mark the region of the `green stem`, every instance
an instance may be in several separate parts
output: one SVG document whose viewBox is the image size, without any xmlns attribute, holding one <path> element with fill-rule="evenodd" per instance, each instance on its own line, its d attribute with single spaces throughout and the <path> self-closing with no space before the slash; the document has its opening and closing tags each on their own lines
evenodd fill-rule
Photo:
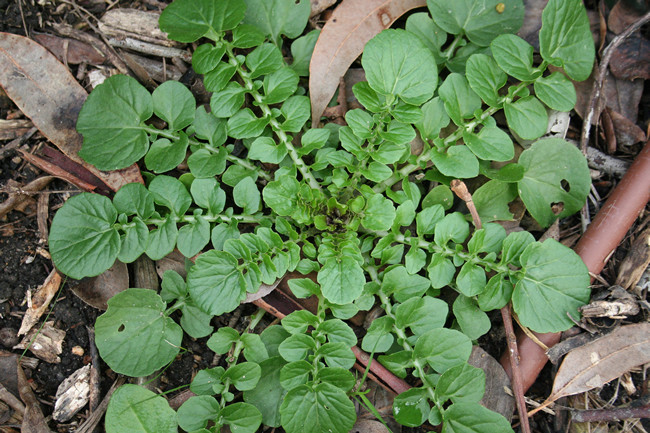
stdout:
<svg viewBox="0 0 650 433">
<path fill-rule="evenodd" d="M 226 48 L 226 52 L 230 64 L 234 66 L 243 82 L 246 90 L 253 98 L 265 117 L 269 118 L 269 124 L 273 130 L 281 144 L 285 147 L 294 164 L 312 189 L 320 190 L 321 186 L 315 178 L 304 161 L 300 156 L 291 142 L 291 140 L 282 129 L 280 124 L 274 117 L 270 107 L 263 100 L 263 96 L 256 90 L 252 79 L 249 73 L 242 68 L 240 63 L 236 58 L 231 45 L 227 41 L 223 41 Z"/>
<path fill-rule="evenodd" d="M 392 332 L 398 337 L 398 341 L 400 341 L 403 348 L 409 352 L 413 352 L 414 350 L 413 346 L 408 342 L 408 338 L 404 330 L 395 325 L 396 318 L 392 310 L 392 305 L 389 296 L 379 290 L 377 294 L 379 297 L 382 307 L 386 313 L 387 316 L 393 319 Z M 423 383 L 427 390 L 429 397 L 432 401 L 436 401 L 436 398 L 434 390 L 428 383 L 425 378 L 426 374 L 425 367 L 420 361 L 419 359 L 414 359 L 413 363 Z M 378 283 L 377 272 L 374 267 L 369 267 L 368 270 L 372 280 Z"/>
<path fill-rule="evenodd" d="M 513 98 L 506 95 L 500 98 L 497 105 L 487 109 L 478 117 L 466 123 L 444 139 L 443 144 L 446 149 L 462 138 L 464 132 L 473 132 L 476 127 L 484 122 L 489 117 L 493 115 L 502 108 L 504 104 L 512 102 Z M 392 186 L 400 180 L 406 177 L 415 171 L 421 169 L 421 162 L 430 162 L 429 152 L 437 151 L 436 149 L 432 149 L 428 152 L 423 151 L 417 159 L 415 164 L 407 164 L 386 180 L 376 185 L 373 189 L 375 193 L 381 193 Z M 521 82 L 516 87 L 515 94 L 521 89 L 529 85 L 531 82 Z"/>
<path fill-rule="evenodd" d="M 253 164 L 246 160 L 232 155 L 228 153 L 225 158 L 230 162 L 235 163 L 249 170 L 256 172 L 258 176 L 268 181 L 272 180 L 271 175 Z M 145 127 L 144 130 L 149 133 L 157 135 L 175 141 L 179 140 L 180 136 L 173 133 L 173 132 L 165 130 L 159 130 L 153 127 Z M 213 153 L 218 153 L 219 149 L 209 144 L 190 138 L 187 141 L 192 145 L 197 145 Z"/>
<path fill-rule="evenodd" d="M 216 222 L 230 223 L 234 221 L 243 223 L 258 224 L 265 217 L 261 216 L 245 215 L 234 215 L 230 216 L 222 215 L 201 215 L 205 220 L 211 223 Z M 188 214 L 175 218 L 177 223 L 194 223 L 196 219 L 195 215 Z M 159 225 L 163 224 L 166 220 L 165 218 L 152 218 L 144 221 L 146 225 L 152 224 Z M 128 228 L 134 222 L 120 226 L 123 228 Z"/>
</svg>

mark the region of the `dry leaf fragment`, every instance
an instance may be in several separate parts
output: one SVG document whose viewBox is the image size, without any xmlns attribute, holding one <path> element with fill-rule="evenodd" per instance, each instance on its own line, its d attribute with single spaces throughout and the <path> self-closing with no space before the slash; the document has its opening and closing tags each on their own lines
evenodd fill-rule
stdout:
<svg viewBox="0 0 650 433">
<path fill-rule="evenodd" d="M 87 304 L 104 312 L 107 308 L 107 302 L 111 297 L 120 292 L 126 290 L 129 286 L 129 278 L 127 265 L 117 260 L 113 266 L 98 276 L 81 280 L 78 285 L 74 286 L 72 290 L 74 294 Z"/>
<path fill-rule="evenodd" d="M 366 43 L 381 31 L 389 27 L 393 22 L 407 11 L 417 7 L 426 6 L 426 0 L 344 0 L 335 10 L 323 28 L 316 43 L 311 59 L 309 85 L 312 110 L 312 125 L 316 127 L 325 108 L 335 93 L 341 78 L 356 58 L 361 54 Z"/>
<path fill-rule="evenodd" d="M 102 172 L 81 160 L 77 155 L 82 143 L 82 138 L 75 128 L 76 120 L 80 109 L 87 97 L 87 93 L 71 74 L 67 68 L 57 60 L 55 56 L 42 46 L 27 38 L 12 34 L 0 32 L 0 62 L 3 66 L 0 70 L 0 85 L 19 108 L 49 140 L 71 159 L 81 164 L 89 171 L 101 179 L 112 189 L 116 191 L 124 184 L 134 182 L 144 183 L 136 164 L 121 171 Z"/>
<path fill-rule="evenodd" d="M 21 324 L 21 326 L 18 332 L 18 336 L 26 334 L 38 321 L 42 315 L 47 309 L 52 299 L 59 289 L 61 284 L 61 275 L 54 269 L 48 276 L 43 284 L 32 297 L 31 305 L 27 310 Z"/>
<path fill-rule="evenodd" d="M 650 323 L 640 323 L 632 325 L 623 326 L 608 334 L 570 352 L 565 358 L 558 371 L 553 385 L 552 394 L 548 397 L 547 402 L 552 402 L 562 397 L 576 394 L 600 387 L 635 367 L 650 362 Z"/>
</svg>

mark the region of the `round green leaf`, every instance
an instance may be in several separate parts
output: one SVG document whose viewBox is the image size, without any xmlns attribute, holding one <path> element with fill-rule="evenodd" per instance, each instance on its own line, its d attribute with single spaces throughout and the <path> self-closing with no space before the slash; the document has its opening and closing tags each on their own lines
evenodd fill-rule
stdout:
<svg viewBox="0 0 650 433">
<path fill-rule="evenodd" d="M 430 152 L 431 159 L 439 171 L 446 176 L 464 179 L 475 177 L 479 174 L 479 164 L 476 157 L 466 146 L 460 145 L 451 145 L 446 151 L 440 152 L 433 148 Z"/>
<path fill-rule="evenodd" d="M 588 271 L 583 261 L 573 250 L 552 239 L 548 239 L 543 243 L 534 243 L 529 245 L 521 255 L 521 263 L 524 276 L 516 285 L 512 297 L 513 307 L 523 325 L 537 332 L 543 333 L 564 331 L 575 324 L 568 315 L 575 319 L 579 318 L 578 308 L 589 300 L 590 293 L 589 284 L 590 280 Z"/>
<path fill-rule="evenodd" d="M 177 131 L 183 129 L 191 124 L 194 120 L 194 115 L 196 107 L 196 101 L 190 90 L 178 81 L 168 81 L 163 83 L 154 90 L 152 94 L 153 108 L 155 114 L 167 123 L 170 130 Z"/>
<path fill-rule="evenodd" d="M 231 82 L 222 90 L 214 92 L 210 100 L 211 112 L 212 115 L 218 118 L 229 118 L 239 111 L 243 104 L 245 99 L 245 91 L 242 86 L 235 82 Z"/>
<path fill-rule="evenodd" d="M 280 36 L 285 35 L 291 39 L 294 39 L 301 35 L 307 23 L 311 11 L 310 2 L 306 0 L 245 0 L 248 7 L 246 13 L 245 22 L 254 25 L 266 35 L 271 36 L 272 41 L 280 45 Z"/>
<path fill-rule="evenodd" d="M 427 419 L 430 411 L 430 407 L 427 398 L 427 391 L 423 388 L 412 388 L 396 396 L 393 403 L 393 414 L 397 422 L 408 427 L 418 427 L 424 423 Z"/>
<path fill-rule="evenodd" d="M 494 106 L 498 106 L 499 95 L 498 91 L 507 83 L 507 76 L 492 57 L 481 53 L 477 53 L 469 57 L 466 64 L 466 77 L 471 88 L 484 101 L 489 105 Z"/>
<path fill-rule="evenodd" d="M 97 318 L 95 325 L 97 347 L 102 358 L 114 372 L 134 377 L 148 375 L 171 362 L 179 351 L 183 333 L 181 328 L 170 318 L 164 315 L 165 303 L 155 291 L 144 289 L 127 289 L 109 299 L 107 311 Z"/>
<path fill-rule="evenodd" d="M 220 411 L 220 405 L 214 397 L 206 395 L 200 395 L 191 397 L 180 406 L 177 413 L 178 423 L 181 428 L 189 432 L 199 430 L 206 427 L 208 421 L 214 421 L 219 417 Z"/>
<path fill-rule="evenodd" d="M 477 296 L 478 306 L 484 311 L 489 311 L 499 309 L 505 306 L 510 301 L 513 290 L 513 284 L 508 280 L 504 274 L 498 274 L 489 279 L 484 291 Z M 520 233 L 530 233 L 526 232 L 517 232 Z"/>
<path fill-rule="evenodd" d="M 467 362 L 471 352 L 472 344 L 470 338 L 459 331 L 445 328 L 436 328 L 422 335 L 417 339 L 413 354 L 414 359 L 425 359 L 433 369 L 440 373 L 443 373 L 450 368 L 461 363 Z"/>
<path fill-rule="evenodd" d="M 194 266 L 190 268 L 187 278 L 188 291 L 191 297 L 202 310 L 213 315 L 219 315 L 234 310 L 245 297 L 245 281 L 241 273 L 238 269 L 238 262 L 231 254 L 223 251 L 210 250 L 197 258 Z"/>
<path fill-rule="evenodd" d="M 437 66 L 432 53 L 425 46 L 418 36 L 399 29 L 389 29 L 381 32 L 367 43 L 365 47 L 362 62 L 368 82 L 374 90 L 384 95 L 394 95 L 411 104 L 420 105 L 432 97 L 437 84 Z"/>
<path fill-rule="evenodd" d="M 517 135 L 524 139 L 531 140 L 539 138 L 546 132 L 548 124 L 548 118 L 546 110 L 539 100 L 533 96 L 528 96 L 511 103 L 505 104 L 504 109 L 508 125 Z"/>
<path fill-rule="evenodd" d="M 55 265 L 62 273 L 76 279 L 98 275 L 111 267 L 115 261 L 120 250 L 120 236 L 114 225 L 117 219 L 117 211 L 109 199 L 103 196 L 89 193 L 83 193 L 69 199 L 55 215 L 50 229 L 49 242 L 50 252 Z"/>
<path fill-rule="evenodd" d="M 475 112 L 481 108 L 482 101 L 469 85 L 466 77 L 458 73 L 452 73 L 444 80 L 439 89 L 439 95 L 443 102 L 446 112 L 456 125 L 460 126 L 464 124 L 464 119 L 473 117 Z"/>
<path fill-rule="evenodd" d="M 547 77 L 541 77 L 536 80 L 534 84 L 535 95 L 550 108 L 560 111 L 570 111 L 575 106 L 577 98 L 575 88 L 572 82 L 561 73 L 556 71 Z"/>
<path fill-rule="evenodd" d="M 241 402 L 237 402 L 226 406 L 221 412 L 220 414 L 224 423 L 230 426 L 230 431 L 238 433 L 255 433 L 262 422 L 262 415 L 258 409 L 253 405 Z"/>
<path fill-rule="evenodd" d="M 137 385 L 126 384 L 119 387 L 111 397 L 106 412 L 105 427 L 107 433 L 122 433 L 126 431 L 136 433 L 177 433 L 176 414 L 165 398 Z"/>
<path fill-rule="evenodd" d="M 197 254 L 207 245 L 210 240 L 210 225 L 206 219 L 200 215 L 194 215 L 194 221 L 183 226 L 178 230 L 177 247 L 183 256 L 188 257 L 192 257 Z"/>
<path fill-rule="evenodd" d="M 436 386 L 435 392 L 440 401 L 443 402 L 450 399 L 453 403 L 462 402 L 469 402 L 478 403 L 483 396 L 485 389 L 485 384 L 486 376 L 483 370 L 466 363 L 463 363 L 451 368 L 442 374 Z"/>
<path fill-rule="evenodd" d="M 511 34 L 502 34 L 495 39 L 491 44 L 491 49 L 493 56 L 500 68 L 508 74 L 516 78 L 521 81 L 532 81 L 541 73 L 533 69 L 533 46 L 518 36 Z"/>
<path fill-rule="evenodd" d="M 231 367 L 223 374 L 222 379 L 230 379 L 231 383 L 240 391 L 244 391 L 254 389 L 261 377 L 261 368 L 257 363 L 251 362 L 241 362 Z"/>
<path fill-rule="evenodd" d="M 295 388 L 288 392 L 280 409 L 282 425 L 287 433 L 320 433 L 324 431 L 347 432 L 351 430 L 356 420 L 356 412 L 353 404 L 342 389 L 328 383 L 321 383 L 312 387 L 304 385 Z"/>
<path fill-rule="evenodd" d="M 81 158 L 101 170 L 112 170 L 125 168 L 136 162 L 145 155 L 149 146 L 149 141 L 144 122 L 152 116 L 153 112 L 152 97 L 146 89 L 133 78 L 123 75 L 116 75 L 108 78 L 91 92 L 80 111 L 76 126 L 84 139 L 82 148 L 78 153 Z"/>
<path fill-rule="evenodd" d="M 125 185 L 118 190 L 113 199 L 113 204 L 118 213 L 123 213 L 127 215 L 137 215 L 144 219 L 148 218 L 155 212 L 153 195 L 147 190 L 145 186 L 140 183 L 131 183 L 126 185 Z"/>
<path fill-rule="evenodd" d="M 365 276 L 363 270 L 358 263 L 353 257 L 345 256 L 338 258 L 331 258 L 326 261 L 317 276 L 318 283 L 321 284 L 321 290 L 323 295 L 329 302 L 340 305 L 348 304 L 352 302 L 361 295 L 365 281 Z"/>
<path fill-rule="evenodd" d="M 155 177 L 149 184 L 149 190 L 153 195 L 155 203 L 165 207 L 178 216 L 184 215 L 192 203 L 192 199 L 184 184 L 174 177 L 163 175 Z"/>
<path fill-rule="evenodd" d="M 186 134 L 182 133 L 179 140 L 171 141 L 166 138 L 159 139 L 153 142 L 144 160 L 147 169 L 155 173 L 161 173 L 169 171 L 177 167 L 185 158 L 189 140 Z"/>
<path fill-rule="evenodd" d="M 216 2 L 212 0 L 177 0 L 165 8 L 160 17 L 159 22 L 160 29 L 167 34 L 169 39 L 187 43 L 193 42 L 206 35 L 213 37 L 216 33 L 234 28 L 244 17 L 247 5 L 241 0 L 225 0 Z"/>
<path fill-rule="evenodd" d="M 466 131 L 463 134 L 463 140 L 467 146 L 478 158 L 489 161 L 508 161 L 514 157 L 514 146 L 508 134 L 497 127 L 484 127 L 477 135 Z"/>
<path fill-rule="evenodd" d="M 442 433 L 514 433 L 508 420 L 501 415 L 473 402 L 459 402 L 452 405 L 444 411 L 443 416 L 444 421 L 443 426 Z"/>
<path fill-rule="evenodd" d="M 578 148 L 559 138 L 540 139 L 521 154 L 519 162 L 525 169 L 524 178 L 517 184 L 520 196 L 532 216 L 544 227 L 549 226 L 555 219 L 560 218 L 573 214 L 582 208 L 589 192 L 591 181 L 586 159 Z M 561 205 L 561 212 L 553 211 L 554 205 Z"/>
<path fill-rule="evenodd" d="M 489 318 L 485 312 L 478 308 L 476 301 L 472 298 L 461 294 L 455 300 L 452 307 L 455 317 L 462 332 L 472 340 L 476 340 L 490 330 L 491 322 Z"/>
<path fill-rule="evenodd" d="M 485 289 L 486 281 L 486 276 L 483 268 L 471 262 L 467 262 L 462 267 L 456 279 L 456 283 L 459 291 L 466 296 L 474 296 L 480 293 Z"/>
<path fill-rule="evenodd" d="M 482 46 L 487 46 L 498 35 L 505 33 L 515 33 L 522 26 L 524 14 L 524 7 L 521 0 L 456 0 L 452 2 L 444 0 L 427 0 L 427 5 L 436 24 L 447 32 L 455 35 L 464 32 L 469 40 L 475 44 Z"/>
<path fill-rule="evenodd" d="M 197 47 L 192 56 L 192 66 L 195 72 L 199 74 L 204 74 L 211 71 L 217 67 L 221 60 L 226 50 L 225 45 L 216 46 L 207 42 Z"/>
<path fill-rule="evenodd" d="M 124 227 L 125 234 L 120 236 L 121 242 L 120 251 L 118 255 L 118 260 L 124 263 L 130 263 L 134 261 L 145 252 L 149 236 L 149 230 L 147 226 L 139 217 L 135 217 L 128 226 Z"/>
</svg>

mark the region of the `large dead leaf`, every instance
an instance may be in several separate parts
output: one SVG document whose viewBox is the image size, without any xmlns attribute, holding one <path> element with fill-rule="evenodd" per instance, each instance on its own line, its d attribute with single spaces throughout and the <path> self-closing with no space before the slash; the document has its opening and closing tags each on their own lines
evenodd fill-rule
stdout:
<svg viewBox="0 0 650 433">
<path fill-rule="evenodd" d="M 315 46 L 311 60 L 309 85 L 312 111 L 312 123 L 315 128 L 319 122 L 321 115 L 335 93 L 341 78 L 356 58 L 361 54 L 366 43 L 381 31 L 389 27 L 393 22 L 407 11 L 417 7 L 426 6 L 426 0 L 343 0 L 326 23 L 322 30 Z"/>
<path fill-rule="evenodd" d="M 584 392 L 603 385 L 635 367 L 650 362 L 650 323 L 641 323 L 632 325 L 623 326 L 608 334 L 570 352 L 565 358 L 559 369 L 554 382 L 552 393 L 547 402 L 554 401 L 562 397 Z"/>
<path fill-rule="evenodd" d="M 82 143 L 82 137 L 77 133 L 75 126 L 79 111 L 87 96 L 86 92 L 65 66 L 58 61 L 55 56 L 43 47 L 31 40 L 21 36 L 0 32 L 0 73 L 0 84 L 7 94 L 40 131 L 68 157 L 81 164 L 115 191 L 128 182 L 144 182 L 136 165 L 119 171 L 102 172 L 81 160 L 77 155 Z"/>
</svg>

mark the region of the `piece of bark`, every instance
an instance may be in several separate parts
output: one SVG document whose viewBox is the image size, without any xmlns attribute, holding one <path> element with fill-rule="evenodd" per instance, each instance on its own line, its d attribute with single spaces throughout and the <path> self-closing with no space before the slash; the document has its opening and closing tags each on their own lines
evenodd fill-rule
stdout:
<svg viewBox="0 0 650 433">
<path fill-rule="evenodd" d="M 579 308 L 579 310 L 583 317 L 606 317 L 614 319 L 621 319 L 638 314 L 640 310 L 637 302 L 633 299 L 626 299 L 615 301 L 595 301 Z"/>
<path fill-rule="evenodd" d="M 14 119 L 10 120 L 0 119 L 0 140 L 13 140 L 23 135 L 28 132 L 33 125 L 31 121 L 27 119 Z"/>
<path fill-rule="evenodd" d="M 27 349 L 32 352 L 35 356 L 44 361 L 50 363 L 60 363 L 61 361 L 58 355 L 62 352 L 62 344 L 66 334 L 65 331 L 53 327 L 53 322 L 46 322 L 42 328 L 33 328 L 18 345 L 14 346 L 14 349 Z"/>
<path fill-rule="evenodd" d="M 56 400 L 52 416 L 56 421 L 65 422 L 69 420 L 88 403 L 90 390 L 89 381 L 90 365 L 85 365 L 74 372 L 68 377 L 58 386 L 55 396 Z"/>
<path fill-rule="evenodd" d="M 629 162 L 613 157 L 602 152 L 594 147 L 588 146 L 587 149 L 587 153 L 586 157 L 588 162 L 589 167 L 620 178 L 626 173 L 629 168 L 630 164 Z"/>
<path fill-rule="evenodd" d="M 21 366 L 17 364 L 18 391 L 21 399 L 25 405 L 25 411 L 21 428 L 21 433 L 51 433 L 41 409 L 38 400 L 34 394 Z"/>
<path fill-rule="evenodd" d="M 643 231 L 634 241 L 630 247 L 626 256 L 620 264 L 617 278 L 615 284 L 620 286 L 625 289 L 629 289 L 637 284 L 644 273 L 650 264 L 650 228 Z"/>
<path fill-rule="evenodd" d="M 132 38 L 128 37 L 124 38 L 109 38 L 109 44 L 114 47 L 131 50 L 142 54 L 159 57 L 173 58 L 178 57 L 190 64 L 192 60 L 192 54 L 188 51 L 177 48 L 158 45 Z"/>
<path fill-rule="evenodd" d="M 108 11 L 103 15 L 98 24 L 100 30 L 108 36 L 119 37 L 129 37 L 155 44 L 171 47 L 178 47 L 180 44 L 167 38 L 165 33 L 160 30 L 158 24 L 160 13 L 158 12 L 124 8 L 116 8 Z"/>
<path fill-rule="evenodd" d="M 0 204 L 0 218 L 8 214 L 12 210 L 29 198 L 29 194 L 40 191 L 48 185 L 54 178 L 51 176 L 42 176 L 23 186 L 12 191 L 6 191 L 10 194 L 8 198 Z"/>
</svg>

